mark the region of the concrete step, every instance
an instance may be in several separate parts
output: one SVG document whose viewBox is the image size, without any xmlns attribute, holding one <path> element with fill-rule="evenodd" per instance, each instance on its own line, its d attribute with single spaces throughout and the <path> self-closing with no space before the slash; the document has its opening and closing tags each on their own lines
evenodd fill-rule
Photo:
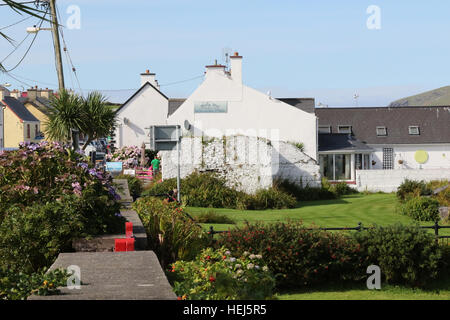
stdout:
<svg viewBox="0 0 450 320">
<path fill-rule="evenodd" d="M 49 270 L 54 270 L 60 268 L 66 269 L 70 266 L 78 266 L 80 269 L 80 275 L 81 285 L 79 289 L 58 288 L 62 291 L 60 295 L 44 296 L 31 296 L 28 300 L 175 300 L 176 296 L 171 287 L 160 265 L 156 255 L 153 251 L 137 251 L 133 252 L 88 252 L 66 253 L 61 253 Z"/>
</svg>

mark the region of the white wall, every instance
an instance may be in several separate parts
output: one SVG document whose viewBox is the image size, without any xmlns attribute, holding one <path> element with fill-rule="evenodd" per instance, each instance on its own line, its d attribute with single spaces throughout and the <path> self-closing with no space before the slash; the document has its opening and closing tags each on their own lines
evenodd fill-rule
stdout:
<svg viewBox="0 0 450 320">
<path fill-rule="evenodd" d="M 446 169 L 407 169 L 385 170 L 356 170 L 356 182 L 358 191 L 366 191 L 364 190 L 375 192 L 379 191 L 386 192 L 396 192 L 401 183 L 406 179 L 413 180 L 423 181 L 441 180 L 446 179 L 450 180 L 450 168 Z"/>
<path fill-rule="evenodd" d="M 152 87 L 148 85 L 123 107 L 118 114 L 118 125 L 116 131 L 116 139 L 117 143 L 116 147 L 137 145 L 135 146 L 141 146 L 142 142 L 149 143 L 148 131 L 146 128 L 152 125 L 162 125 L 166 124 L 168 109 L 168 100 Z M 124 124 L 124 117 L 130 120 L 129 124 Z"/>
<path fill-rule="evenodd" d="M 253 193 L 258 189 L 271 187 L 275 178 L 284 178 L 298 183 L 302 181 L 304 185 L 316 186 L 320 184 L 319 167 L 315 161 L 290 144 L 283 142 L 269 141 L 265 139 L 245 136 L 230 136 L 217 138 L 183 137 L 181 145 L 181 176 L 184 177 L 196 170 L 201 171 L 206 171 L 210 170 L 218 173 L 226 178 L 229 185 L 249 193 Z M 177 150 L 173 151 L 162 151 L 162 169 L 163 179 L 177 177 Z"/>
<path fill-rule="evenodd" d="M 207 70 L 205 80 L 188 99 L 184 102 L 182 106 L 168 118 L 168 124 L 177 124 L 182 125 L 186 119 L 194 126 L 193 135 L 198 136 L 204 135 L 219 137 L 225 135 L 243 134 L 249 136 L 262 136 L 274 140 L 301 142 L 305 145 L 305 153 L 314 159 L 317 159 L 317 149 L 316 116 L 298 109 L 251 88 L 245 86 L 240 82 L 227 75 L 219 68 L 212 68 Z M 194 105 L 196 101 L 228 101 L 228 113 L 194 113 Z"/>
<path fill-rule="evenodd" d="M 388 145 L 384 146 L 378 145 L 368 145 L 376 151 L 372 154 L 372 158 L 376 163 L 373 167 L 373 169 L 382 169 L 383 152 L 382 151 L 384 147 L 391 147 L 394 151 L 394 169 L 419 169 L 450 168 L 450 144 L 428 144 L 426 145 Z M 429 156 L 428 161 L 424 164 L 420 165 L 415 161 L 414 157 L 417 150 L 423 150 L 427 152 Z M 403 164 L 398 163 L 399 160 L 403 160 Z"/>
</svg>

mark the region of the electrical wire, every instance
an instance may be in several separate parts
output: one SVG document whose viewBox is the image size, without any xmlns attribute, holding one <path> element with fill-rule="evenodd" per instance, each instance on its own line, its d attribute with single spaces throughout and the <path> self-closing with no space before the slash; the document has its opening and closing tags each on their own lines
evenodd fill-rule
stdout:
<svg viewBox="0 0 450 320">
<path fill-rule="evenodd" d="M 12 68 L 8 70 L 4 69 L 6 70 L 3 71 L 8 72 L 15 70 L 23 61 L 31 49 L 36 39 L 39 32 L 37 32 L 33 38 L 33 39 L 28 48 L 23 56 L 16 65 Z M 40 28 L 41 27 L 44 21 L 45 17 L 47 14 L 48 10 L 47 10 L 44 15 L 42 19 L 41 18 L 40 23 L 38 28 Z"/>
<path fill-rule="evenodd" d="M 23 40 L 16 46 L 15 47 L 0 63 L 0 64 L 4 64 L 2 63 L 9 58 L 13 53 L 19 49 L 19 48 L 25 41 L 29 36 L 30 35 L 28 32 L 27 34 Z"/>
<path fill-rule="evenodd" d="M 20 20 L 20 21 L 17 22 L 6 26 L 1 28 L 0 27 L 0 31 L 8 28 L 18 24 L 31 18 L 33 16 L 29 16 L 25 18 Z"/>
</svg>

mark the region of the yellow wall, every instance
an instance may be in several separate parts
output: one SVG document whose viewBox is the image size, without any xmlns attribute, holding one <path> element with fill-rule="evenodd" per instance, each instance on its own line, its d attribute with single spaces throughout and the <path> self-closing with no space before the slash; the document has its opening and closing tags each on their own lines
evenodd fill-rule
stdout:
<svg viewBox="0 0 450 320">
<path fill-rule="evenodd" d="M 24 132 L 23 123 L 21 123 L 19 118 L 7 107 L 4 111 L 4 148 L 17 148 L 20 142 L 24 141 Z"/>
<path fill-rule="evenodd" d="M 36 121 L 32 122 L 23 122 L 7 107 L 4 112 L 4 148 L 15 148 L 19 147 L 19 143 L 24 141 L 37 142 L 34 138 L 36 137 L 36 132 L 35 125 L 38 124 L 38 132 L 39 130 L 39 122 Z M 26 138 L 27 132 L 27 124 L 31 125 L 30 126 L 30 139 Z"/>
<path fill-rule="evenodd" d="M 46 125 L 45 124 L 47 120 L 48 122 L 48 117 L 42 112 L 36 108 L 33 104 L 29 103 L 25 103 L 25 107 L 40 121 L 40 131 L 44 133 L 45 133 L 46 129 Z M 46 137 L 45 140 L 48 140 Z"/>
</svg>

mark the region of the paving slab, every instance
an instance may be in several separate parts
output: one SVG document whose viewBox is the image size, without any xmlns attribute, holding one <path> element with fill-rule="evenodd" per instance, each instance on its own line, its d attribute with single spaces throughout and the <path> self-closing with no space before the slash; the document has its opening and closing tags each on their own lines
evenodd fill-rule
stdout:
<svg viewBox="0 0 450 320">
<path fill-rule="evenodd" d="M 50 296 L 31 296 L 28 300 L 175 300 L 176 296 L 171 287 L 160 265 L 156 255 L 153 251 L 136 251 L 132 252 L 89 252 L 61 253 L 49 270 L 61 268 L 67 269 L 68 266 L 75 265 L 80 267 L 81 289 L 76 289 L 60 288 L 62 294 Z"/>
</svg>

